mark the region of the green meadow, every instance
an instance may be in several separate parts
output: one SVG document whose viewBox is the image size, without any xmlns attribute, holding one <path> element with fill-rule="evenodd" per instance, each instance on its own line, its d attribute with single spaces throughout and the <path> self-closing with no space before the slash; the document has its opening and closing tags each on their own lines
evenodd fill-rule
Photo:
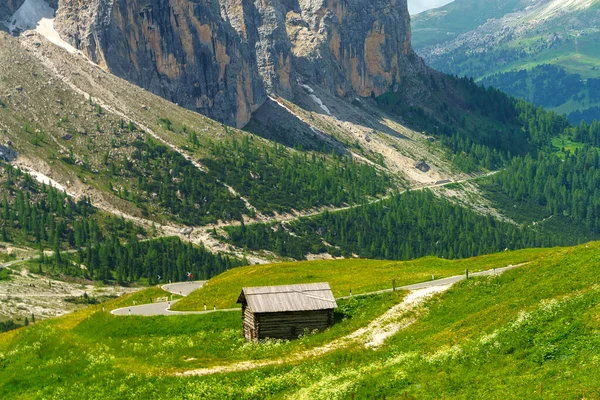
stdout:
<svg viewBox="0 0 600 400">
<path fill-rule="evenodd" d="M 481 256 L 463 260 L 449 260 L 432 257 L 428 257 L 410 261 L 397 261 L 354 259 L 294 262 L 249 266 L 232 269 L 211 279 L 204 287 L 194 292 L 174 305 L 173 310 L 202 310 L 204 303 L 211 307 L 224 308 L 237 307 L 236 302 L 243 287 L 320 282 L 329 282 L 335 297 L 349 296 L 351 290 L 354 295 L 392 288 L 392 280 L 396 282 L 396 287 L 431 280 L 432 276 L 436 279 L 463 274 L 467 268 L 472 272 L 502 267 L 512 264 L 518 264 L 529 260 L 537 255 L 548 251 L 543 249 L 527 249 Z"/>
<path fill-rule="evenodd" d="M 419 399 L 487 399 L 510 398 L 537 399 L 598 399 L 600 395 L 600 242 L 575 247 L 516 251 L 457 261 L 426 259 L 406 263 L 354 260 L 288 264 L 234 269 L 210 281 L 207 289 L 226 294 L 238 284 L 265 284 L 249 270 L 262 267 L 272 275 L 271 285 L 289 281 L 292 265 L 297 265 L 296 278 L 305 280 L 319 270 L 337 270 L 341 277 L 331 282 L 336 295 L 345 294 L 344 282 L 353 281 L 356 292 L 382 288 L 392 276 L 401 284 L 427 277 L 435 265 L 440 274 L 527 262 L 499 276 L 475 278 L 460 282 L 417 308 L 388 320 L 387 328 L 398 327 L 380 346 L 368 347 L 361 339 L 341 341 L 404 300 L 404 292 L 390 293 L 339 300 L 335 326 L 322 333 L 308 333 L 296 341 L 266 341 L 254 345 L 242 339 L 240 311 L 169 317 L 115 317 L 95 306 L 63 317 L 44 321 L 0 335 L 0 398 L 113 399 L 133 398 L 156 399 L 374 399 L 414 398 Z M 331 271 L 315 275 L 313 280 L 327 280 Z M 132 297 L 104 304 L 109 308 Z M 221 303 L 229 306 L 237 292 Z M 203 375 L 185 375 L 200 368 Z M 360 266 L 353 270 L 352 261 Z"/>
</svg>

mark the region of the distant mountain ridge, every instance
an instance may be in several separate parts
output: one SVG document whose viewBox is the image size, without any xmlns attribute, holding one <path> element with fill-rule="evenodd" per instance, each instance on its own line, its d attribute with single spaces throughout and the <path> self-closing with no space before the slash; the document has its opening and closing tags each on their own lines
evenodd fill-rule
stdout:
<svg viewBox="0 0 600 400">
<path fill-rule="evenodd" d="M 531 2 L 516 0 L 458 0 L 446 6 L 417 15 L 413 20 L 414 44 L 416 50 L 430 66 L 447 73 L 471 76 L 485 84 L 495 86 L 512 95 L 524 98 L 537 104 L 571 116 L 572 122 L 578 122 L 578 117 L 585 113 L 589 120 L 600 115 L 589 112 L 600 105 L 594 94 L 595 80 L 600 78 L 600 54 L 596 48 L 600 35 L 600 3 L 596 0 L 538 0 Z M 556 95 L 556 85 L 566 88 Z"/>
</svg>

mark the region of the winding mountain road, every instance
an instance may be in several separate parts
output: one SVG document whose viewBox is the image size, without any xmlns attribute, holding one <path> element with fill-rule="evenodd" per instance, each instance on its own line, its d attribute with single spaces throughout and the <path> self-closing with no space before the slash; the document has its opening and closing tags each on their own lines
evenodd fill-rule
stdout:
<svg viewBox="0 0 600 400">
<path fill-rule="evenodd" d="M 204 314 L 213 312 L 234 311 L 239 311 L 239 308 L 234 308 L 215 310 L 210 309 L 206 311 L 174 311 L 170 310 L 170 306 L 178 300 L 148 304 L 121 308 L 110 311 L 114 315 L 125 316 L 129 315 L 144 316 L 171 315 L 183 315 Z M 437 287 L 442 286 L 449 286 L 467 278 L 466 272 L 465 274 L 403 286 L 395 288 L 398 290 L 403 290 L 412 291 Z M 201 288 L 207 281 L 176 283 L 162 286 L 163 289 L 172 293 L 186 296 L 195 290 Z M 476 272 L 469 272 L 468 277 L 474 277 L 498 275 L 506 271 L 525 265 L 526 263 L 525 263 Z M 378 291 L 353 295 L 356 297 L 384 293 L 394 291 L 391 288 Z M 336 299 L 347 299 L 352 296 L 343 296 Z"/>
<path fill-rule="evenodd" d="M 160 302 L 147 304 L 136 306 L 125 307 L 117 309 L 111 311 L 111 314 L 124 316 L 127 315 L 150 316 L 163 315 L 177 315 L 181 313 L 170 310 L 170 306 L 178 300 L 171 300 L 173 301 Z M 195 290 L 200 288 L 204 285 L 206 281 L 195 281 L 191 282 L 187 282 L 167 284 L 162 286 L 162 289 L 174 294 L 179 295 L 186 296 Z"/>
<path fill-rule="evenodd" d="M 235 311 L 240 309 L 238 308 L 216 310 L 210 309 L 203 311 L 174 311 L 170 310 L 170 306 L 179 300 L 171 300 L 173 301 L 160 302 L 120 308 L 111 311 L 111 314 L 121 316 L 127 316 L 131 315 L 140 316 L 177 315 L 204 314 L 219 311 Z M 186 296 L 192 292 L 202 287 L 207 281 L 194 281 L 192 282 L 187 282 L 167 284 L 162 286 L 162 289 L 177 295 Z"/>
</svg>

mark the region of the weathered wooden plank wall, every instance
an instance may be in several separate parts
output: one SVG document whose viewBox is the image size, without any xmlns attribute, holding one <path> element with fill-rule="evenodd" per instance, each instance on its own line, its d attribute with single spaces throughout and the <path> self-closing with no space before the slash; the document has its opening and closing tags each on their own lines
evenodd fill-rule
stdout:
<svg viewBox="0 0 600 400">
<path fill-rule="evenodd" d="M 306 329 L 310 331 L 316 330 L 323 331 L 333 324 L 333 310 L 317 310 L 315 311 L 307 311 L 255 314 L 254 318 L 256 329 L 256 336 L 253 340 L 258 340 L 267 338 L 288 339 L 294 339 L 303 333 Z"/>
</svg>

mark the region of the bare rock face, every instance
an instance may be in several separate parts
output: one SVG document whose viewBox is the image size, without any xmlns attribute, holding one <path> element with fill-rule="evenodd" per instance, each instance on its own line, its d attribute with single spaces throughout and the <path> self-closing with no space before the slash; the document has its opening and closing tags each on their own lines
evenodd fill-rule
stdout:
<svg viewBox="0 0 600 400">
<path fill-rule="evenodd" d="M 410 21 L 406 0 L 299 0 L 300 12 L 292 11 L 288 12 L 286 20 L 286 28 L 293 47 L 295 69 L 301 75 L 341 96 L 356 94 L 360 96 L 378 95 L 391 90 L 405 77 L 413 76 L 418 72 L 424 70 L 424 66 L 411 49 Z"/>
<path fill-rule="evenodd" d="M 83 2 L 76 0 L 61 0 L 55 25 L 63 38 L 87 53 L 90 58 L 113 73 L 176 103 L 232 125 L 243 126 L 249 119 L 251 114 L 266 98 L 264 87 L 257 73 L 254 55 L 247 46 L 243 45 L 235 30 L 221 18 L 218 2 L 183 0 L 116 0 L 109 2 L 102 0 Z"/>
<path fill-rule="evenodd" d="M 266 99 L 267 93 L 293 100 L 295 86 L 301 81 L 319 85 L 340 96 L 371 96 L 394 90 L 406 77 L 413 77 L 425 70 L 424 64 L 413 52 L 410 42 L 410 19 L 405 0 L 180 0 L 60 0 L 55 25 L 65 40 L 87 53 L 91 59 L 116 74 L 174 102 L 226 123 L 240 127 L 248 122 L 252 114 Z"/>
<path fill-rule="evenodd" d="M 10 16 L 16 12 L 21 6 L 25 0 L 4 0 L 0 2 L 0 27 L 3 26 L 2 22 L 8 20 Z"/>
</svg>

